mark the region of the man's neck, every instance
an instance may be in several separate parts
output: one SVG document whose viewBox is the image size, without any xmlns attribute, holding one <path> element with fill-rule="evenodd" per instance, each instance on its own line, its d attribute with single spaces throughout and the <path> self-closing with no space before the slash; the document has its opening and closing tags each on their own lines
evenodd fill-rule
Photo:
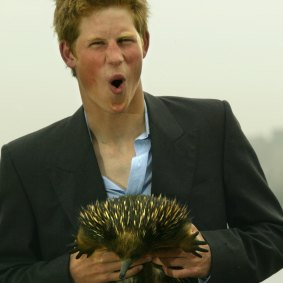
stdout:
<svg viewBox="0 0 283 283">
<path fill-rule="evenodd" d="M 134 141 L 141 133 L 145 131 L 144 106 L 144 100 L 139 106 L 134 108 L 134 111 L 125 112 L 121 113 L 115 113 L 99 112 L 95 111 L 91 112 L 89 111 L 86 113 L 88 121 L 88 125 L 93 134 L 95 138 L 96 142 L 106 144 L 117 144 L 127 142 L 131 140 Z"/>
</svg>

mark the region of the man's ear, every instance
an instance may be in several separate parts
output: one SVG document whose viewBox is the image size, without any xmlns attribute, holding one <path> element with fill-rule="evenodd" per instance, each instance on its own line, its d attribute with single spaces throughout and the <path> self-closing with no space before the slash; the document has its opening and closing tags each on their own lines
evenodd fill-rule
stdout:
<svg viewBox="0 0 283 283">
<path fill-rule="evenodd" d="M 76 58 L 73 53 L 70 46 L 69 45 L 66 41 L 61 41 L 59 45 L 60 53 L 62 58 L 66 64 L 69 68 L 74 69 L 76 65 Z"/>
<path fill-rule="evenodd" d="M 149 48 L 150 40 L 150 35 L 148 31 L 147 31 L 144 36 L 143 39 L 143 58 L 145 58 Z"/>
</svg>

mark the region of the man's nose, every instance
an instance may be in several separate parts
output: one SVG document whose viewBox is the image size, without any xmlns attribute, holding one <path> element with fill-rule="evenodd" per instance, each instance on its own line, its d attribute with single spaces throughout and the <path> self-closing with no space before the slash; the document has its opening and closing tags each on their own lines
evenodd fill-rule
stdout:
<svg viewBox="0 0 283 283">
<path fill-rule="evenodd" d="M 113 65 L 117 65 L 121 64 L 124 60 L 124 58 L 123 53 L 120 47 L 117 42 L 110 42 L 108 45 L 106 52 L 106 60 L 108 63 Z"/>
</svg>

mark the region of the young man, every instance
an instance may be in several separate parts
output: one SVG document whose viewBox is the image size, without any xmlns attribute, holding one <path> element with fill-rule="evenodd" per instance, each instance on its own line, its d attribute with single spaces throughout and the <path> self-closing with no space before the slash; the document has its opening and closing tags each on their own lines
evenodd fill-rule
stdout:
<svg viewBox="0 0 283 283">
<path fill-rule="evenodd" d="M 260 282 L 283 267 L 283 216 L 281 208 L 268 186 L 254 152 L 242 132 L 227 102 L 169 97 L 155 97 L 143 92 L 140 76 L 143 62 L 149 47 L 149 35 L 147 27 L 148 8 L 146 0 L 77 0 L 57 0 L 54 24 L 59 39 L 62 58 L 77 79 L 83 105 L 74 115 L 37 132 L 14 141 L 3 147 L 0 171 L 0 282 L 15 282 L 98 283 L 118 281 L 121 264 L 119 257 L 110 251 L 98 250 L 89 258 L 84 256 L 78 259 L 68 253 L 68 244 L 72 243 L 77 227 L 76 218 L 81 207 L 93 201 L 128 194 L 161 194 L 189 205 L 194 224 L 193 229 L 201 231 L 199 238 L 208 240 L 207 252 L 200 258 L 178 249 L 172 249 L 138 259 L 127 273 L 128 278 L 138 273 L 145 262 L 150 261 L 160 265 L 168 276 L 175 278 L 183 278 L 185 282 Z"/>
</svg>

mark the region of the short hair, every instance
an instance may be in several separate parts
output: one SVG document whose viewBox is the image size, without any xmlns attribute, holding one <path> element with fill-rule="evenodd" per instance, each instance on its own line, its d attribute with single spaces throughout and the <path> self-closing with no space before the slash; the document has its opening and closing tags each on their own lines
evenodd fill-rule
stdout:
<svg viewBox="0 0 283 283">
<path fill-rule="evenodd" d="M 93 11 L 97 11 L 113 6 L 120 7 L 124 7 L 130 11 L 132 15 L 135 26 L 142 39 L 143 39 L 149 29 L 147 24 L 149 11 L 147 0 L 55 0 L 55 6 L 56 4 L 54 15 L 54 28 L 60 42 L 65 40 L 72 49 L 72 47 L 79 35 L 79 25 L 82 18 L 90 15 Z"/>
</svg>

